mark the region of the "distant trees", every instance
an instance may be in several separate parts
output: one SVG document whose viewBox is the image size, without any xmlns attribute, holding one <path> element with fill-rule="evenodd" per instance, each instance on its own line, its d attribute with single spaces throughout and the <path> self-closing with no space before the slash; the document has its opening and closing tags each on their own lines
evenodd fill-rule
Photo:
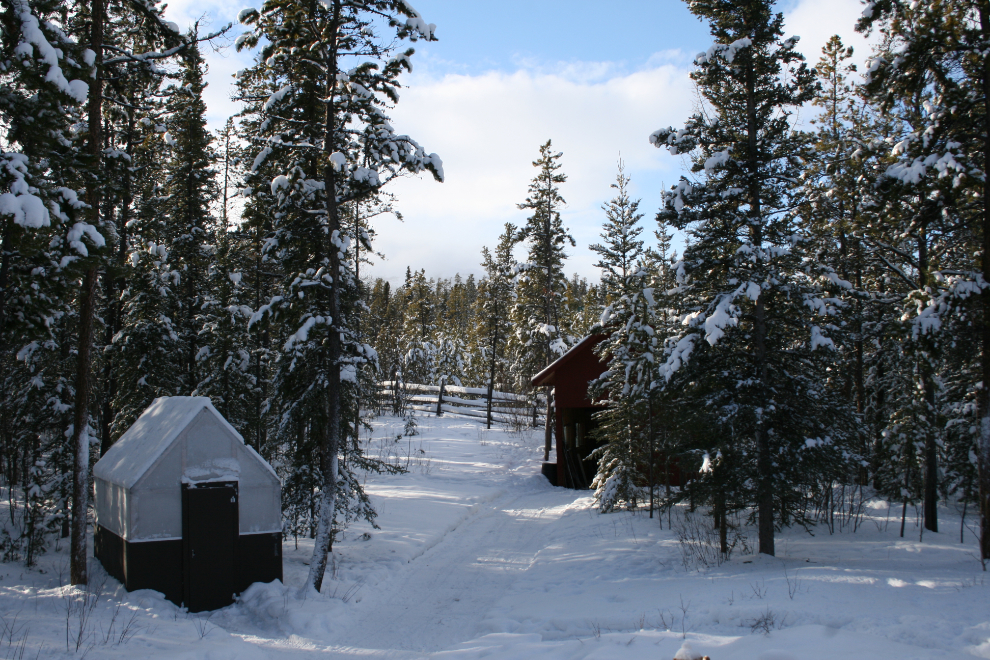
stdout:
<svg viewBox="0 0 990 660">
<path fill-rule="evenodd" d="M 516 240 L 516 228 L 510 223 L 506 223 L 494 253 L 484 247 L 482 252 L 485 277 L 478 289 L 475 314 L 483 324 L 475 335 L 487 372 L 488 403 L 487 414 L 487 427 L 492 428 L 492 394 L 497 381 L 506 384 L 509 363 L 506 357 L 506 347 L 511 332 L 510 315 L 514 289 L 514 278 L 517 265 L 512 253 Z"/>
</svg>

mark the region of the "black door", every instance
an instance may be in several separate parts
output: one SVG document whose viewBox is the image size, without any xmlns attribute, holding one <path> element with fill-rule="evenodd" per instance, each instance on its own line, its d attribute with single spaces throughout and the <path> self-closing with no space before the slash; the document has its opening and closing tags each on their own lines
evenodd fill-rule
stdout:
<svg viewBox="0 0 990 660">
<path fill-rule="evenodd" d="M 202 484 L 183 484 L 183 583 L 184 603 L 190 612 L 218 609 L 232 603 L 236 585 L 236 558 L 235 554 L 238 531 L 238 491 L 236 482 L 210 482 Z"/>
</svg>

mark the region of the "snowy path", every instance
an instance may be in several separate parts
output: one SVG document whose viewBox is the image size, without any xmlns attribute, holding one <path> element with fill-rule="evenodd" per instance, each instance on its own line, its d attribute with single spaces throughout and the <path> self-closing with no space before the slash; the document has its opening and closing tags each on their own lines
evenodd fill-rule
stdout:
<svg viewBox="0 0 990 660">
<path fill-rule="evenodd" d="M 366 598 L 361 604 L 366 613 L 348 630 L 342 633 L 338 644 L 360 648 L 438 651 L 475 637 L 493 605 L 502 595 L 511 592 L 517 581 L 526 579 L 526 573 L 554 535 L 554 524 L 560 517 L 562 507 L 546 509 L 547 493 L 535 491 L 517 495 L 503 495 L 447 533 L 439 543 L 409 564 L 403 575 L 372 599 Z M 560 499 L 570 502 L 574 496 L 566 496 Z"/>
</svg>

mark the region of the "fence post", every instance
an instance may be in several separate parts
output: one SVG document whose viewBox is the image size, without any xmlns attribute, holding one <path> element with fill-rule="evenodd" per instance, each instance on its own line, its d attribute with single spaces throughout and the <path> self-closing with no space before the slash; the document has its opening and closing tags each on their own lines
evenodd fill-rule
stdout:
<svg viewBox="0 0 990 660">
<path fill-rule="evenodd" d="M 486 414 L 487 424 L 487 428 L 491 430 L 492 422 L 492 417 L 493 395 L 494 390 L 493 385 L 493 379 L 490 379 L 488 384 L 487 397 L 487 409 Z"/>
<path fill-rule="evenodd" d="M 443 414 L 442 408 L 444 392 L 445 384 L 445 378 L 442 378 L 441 380 L 438 397 L 437 407 L 436 412 L 436 416 L 439 417 Z"/>
<path fill-rule="evenodd" d="M 392 374 L 393 414 L 397 416 L 401 414 L 402 410 L 401 397 L 399 390 L 398 374 L 397 369 L 393 368 Z"/>
</svg>

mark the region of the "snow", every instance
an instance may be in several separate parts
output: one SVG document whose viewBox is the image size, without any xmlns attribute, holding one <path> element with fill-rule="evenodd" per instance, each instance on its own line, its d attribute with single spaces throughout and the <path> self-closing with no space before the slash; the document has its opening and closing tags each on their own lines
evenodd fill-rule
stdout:
<svg viewBox="0 0 990 660">
<path fill-rule="evenodd" d="M 239 461 L 234 458 L 214 458 L 203 462 L 199 465 L 186 467 L 182 475 L 181 483 L 200 483 L 224 481 L 239 481 L 241 469 Z"/>
<path fill-rule="evenodd" d="M 0 166 L 11 179 L 9 186 L 10 192 L 0 194 L 0 215 L 6 215 L 13 216 L 14 223 L 30 229 L 35 229 L 50 225 L 50 216 L 42 200 L 34 194 L 27 180 L 29 174 L 28 157 L 19 153 L 10 152 L 0 155 Z"/>
<path fill-rule="evenodd" d="M 825 346 L 832 349 L 836 348 L 832 339 L 822 334 L 821 329 L 817 326 L 812 326 L 811 330 L 810 349 L 813 351 L 820 346 Z"/>
<path fill-rule="evenodd" d="M 267 112 L 275 105 L 282 101 L 285 96 L 293 91 L 294 88 L 292 84 L 288 84 L 272 94 L 266 101 L 264 105 L 264 111 Z"/>
<path fill-rule="evenodd" d="M 705 337 L 709 344 L 713 346 L 725 335 L 724 328 L 735 326 L 737 321 L 733 314 L 732 296 L 728 295 L 723 295 L 713 312 L 705 319 Z"/>
<path fill-rule="evenodd" d="M 77 222 L 68 231 L 66 237 L 67 242 L 76 252 L 84 257 L 88 256 L 88 249 L 81 239 L 85 235 L 97 248 L 105 246 L 105 239 L 93 225 L 83 222 Z"/>
<path fill-rule="evenodd" d="M 21 22 L 21 35 L 23 39 L 15 49 L 15 53 L 24 57 L 30 57 L 35 51 L 40 60 L 48 66 L 48 70 L 44 80 L 51 83 L 59 90 L 80 103 L 84 103 L 88 99 L 89 88 L 87 83 L 81 80 L 68 81 L 59 65 L 59 61 L 62 57 L 62 51 L 53 46 L 47 39 L 40 27 L 39 21 L 33 14 L 28 3 L 24 0 L 13 0 L 12 4 Z"/>
<path fill-rule="evenodd" d="M 276 195 L 281 188 L 286 188 L 287 190 L 290 186 L 290 183 L 288 177 L 284 175 L 278 175 L 272 180 L 271 185 L 271 189 L 272 195 Z"/>
<path fill-rule="evenodd" d="M 358 166 L 352 174 L 352 177 L 355 181 L 363 183 L 373 187 L 377 187 L 381 185 L 381 183 L 378 172 L 372 169 Z"/>
<path fill-rule="evenodd" d="M 700 53 L 696 56 L 695 62 L 700 65 L 710 62 L 716 56 L 721 55 L 727 63 L 731 64 L 740 49 L 752 46 L 752 39 L 747 37 L 743 37 L 729 44 L 716 43 L 711 46 L 708 51 Z"/>
<path fill-rule="evenodd" d="M 15 195 L 11 193 L 2 193 L 0 197 L 0 215 L 6 215 L 13 216 L 14 223 L 30 229 L 36 229 L 42 227 L 49 226 L 50 222 L 49 213 L 40 197 L 30 194 Z"/>
<path fill-rule="evenodd" d="M 310 330 L 316 325 L 324 322 L 324 318 L 311 316 L 303 324 L 298 330 L 287 339 L 284 346 L 284 350 L 291 351 L 296 344 L 307 342 Z"/>
<path fill-rule="evenodd" d="M 710 174 L 714 170 L 723 166 L 731 160 L 728 149 L 724 150 L 725 151 L 716 152 L 710 157 L 705 160 L 704 167 L 705 171 Z"/>
<path fill-rule="evenodd" d="M 858 532 L 790 529 L 777 534 L 778 557 L 738 553 L 720 566 L 686 567 L 676 533 L 642 511 L 598 514 L 589 492 L 553 488 L 539 475 L 543 430 L 485 429 L 471 421 L 418 417 L 420 435 L 395 441 L 403 420 L 380 418 L 364 442 L 371 453 L 410 469 L 402 476 L 367 475 L 366 488 L 380 515 L 380 531 L 362 523 L 352 525 L 336 543 L 322 594 L 299 595 L 313 549 L 311 540 L 287 538 L 284 544 L 284 583 L 255 584 L 233 605 L 213 613 L 187 614 L 151 591 L 126 592 L 91 559 L 92 589 L 105 585 L 84 625 L 82 650 L 74 652 L 83 592 L 65 585 L 68 561 L 64 543 L 30 570 L 17 563 L 0 564 L 0 611 L 13 625 L 13 647 L 24 641 L 25 657 L 75 658 L 165 660 L 350 658 L 366 660 L 413 659 L 661 660 L 708 655 L 715 660 L 799 660 L 990 658 L 990 585 L 973 554 L 977 544 L 971 532 L 959 543 L 959 517 L 953 509 L 940 509 L 943 532 L 920 535 L 915 515 L 909 516 L 907 538 L 898 538 L 899 520 L 883 502 L 870 501 Z M 757 533 L 740 520 L 740 531 L 753 541 Z M 128 620 L 130 633 L 119 639 Z"/>
</svg>

